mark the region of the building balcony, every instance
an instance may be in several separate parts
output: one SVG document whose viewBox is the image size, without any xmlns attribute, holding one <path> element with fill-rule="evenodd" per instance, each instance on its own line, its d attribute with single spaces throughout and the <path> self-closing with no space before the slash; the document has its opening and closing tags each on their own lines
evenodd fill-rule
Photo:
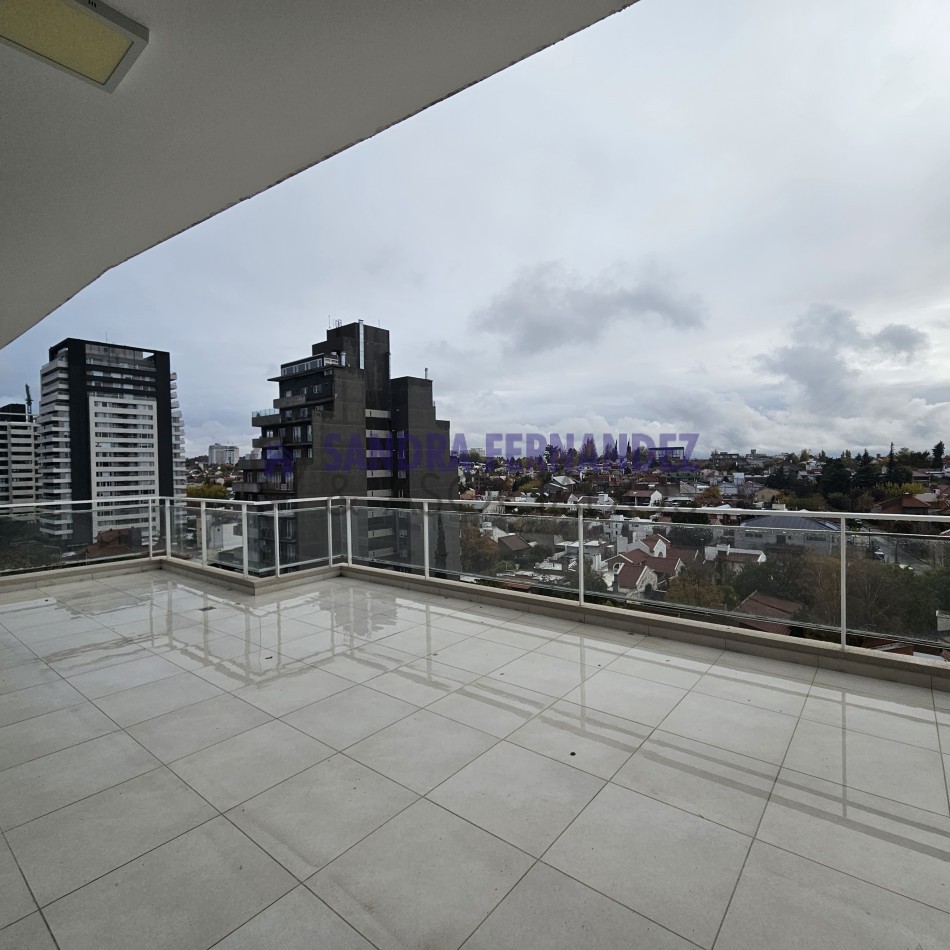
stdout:
<svg viewBox="0 0 950 950">
<path fill-rule="evenodd" d="M 943 663 L 661 614 L 557 599 L 365 565 L 354 554 L 361 523 L 355 502 L 348 517 L 338 504 L 328 564 L 294 575 L 254 578 L 174 556 L 10 577 L 0 587 L 0 823 L 6 839 L 0 942 L 19 947 L 51 945 L 47 926 L 60 947 L 289 947 L 292 933 L 331 947 L 647 947 L 651 948 L 944 947 L 950 927 L 950 806 L 947 796 L 950 683 Z M 265 517 L 265 509 L 229 505 L 216 518 Z"/>
<path fill-rule="evenodd" d="M 255 410 L 252 414 L 252 425 L 258 426 L 279 424 L 280 420 L 280 412 L 275 409 L 271 408 L 269 409 Z"/>
</svg>

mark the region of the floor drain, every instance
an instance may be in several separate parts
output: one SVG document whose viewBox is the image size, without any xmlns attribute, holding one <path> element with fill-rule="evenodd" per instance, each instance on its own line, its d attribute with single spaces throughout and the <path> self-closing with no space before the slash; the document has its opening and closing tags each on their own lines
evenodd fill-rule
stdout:
<svg viewBox="0 0 950 950">
<path fill-rule="evenodd" d="M 201 612 L 206 612 L 215 609 L 215 607 L 213 606 L 207 606 L 205 607 L 199 608 L 200 613 Z"/>
</svg>

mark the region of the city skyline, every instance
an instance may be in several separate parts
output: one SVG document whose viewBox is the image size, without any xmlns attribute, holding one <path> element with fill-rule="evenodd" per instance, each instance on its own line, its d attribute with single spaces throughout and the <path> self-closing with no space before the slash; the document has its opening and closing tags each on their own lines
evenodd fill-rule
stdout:
<svg viewBox="0 0 950 950">
<path fill-rule="evenodd" d="M 250 445 L 249 412 L 270 400 L 266 383 L 286 353 L 307 345 L 334 319 L 386 326 L 394 332 L 393 373 L 422 376 L 428 366 L 438 405 L 471 445 L 483 445 L 488 432 L 698 432 L 697 451 L 885 450 L 890 442 L 925 450 L 938 441 L 950 394 L 945 378 L 950 322 L 946 273 L 949 136 L 940 125 L 950 74 L 940 47 L 950 13 L 935 2 L 800 4 L 794 10 L 735 3 L 643 2 L 382 134 L 118 267 L 0 353 L 0 403 L 21 401 L 49 345 L 66 336 L 128 341 L 170 351 L 179 370 L 189 456 L 214 443 Z"/>
</svg>

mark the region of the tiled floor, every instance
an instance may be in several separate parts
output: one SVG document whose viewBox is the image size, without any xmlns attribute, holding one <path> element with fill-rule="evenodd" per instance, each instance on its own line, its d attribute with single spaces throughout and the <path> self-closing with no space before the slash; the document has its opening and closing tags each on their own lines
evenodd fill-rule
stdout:
<svg viewBox="0 0 950 950">
<path fill-rule="evenodd" d="M 392 948 L 551 950 L 589 948 L 921 950 L 950 946 L 950 694 L 606 630 L 338 577 L 263 598 L 193 587 L 153 571 L 0 596 L 0 950 L 67 950 Z"/>
</svg>

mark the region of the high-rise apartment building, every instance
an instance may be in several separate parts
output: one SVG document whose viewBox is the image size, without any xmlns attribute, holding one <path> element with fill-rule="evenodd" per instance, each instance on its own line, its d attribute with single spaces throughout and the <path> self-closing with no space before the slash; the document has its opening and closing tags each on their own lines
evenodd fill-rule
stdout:
<svg viewBox="0 0 950 950">
<path fill-rule="evenodd" d="M 225 445 L 215 444 L 209 445 L 208 454 L 209 465 L 228 465 L 232 466 L 236 465 L 240 457 L 239 447 L 235 445 Z"/>
<path fill-rule="evenodd" d="M 37 496 L 35 440 L 36 424 L 25 404 L 14 403 L 0 407 L 0 504 L 30 502 Z"/>
<path fill-rule="evenodd" d="M 272 409 L 253 414 L 252 424 L 262 429 L 253 446 L 261 449 L 261 459 L 243 459 L 239 464 L 241 480 L 233 485 L 237 499 L 280 501 L 291 499 L 346 495 L 380 499 L 379 505 L 361 507 L 354 541 L 361 556 L 409 564 L 421 564 L 421 523 L 398 504 L 386 505 L 382 499 L 419 498 L 446 500 L 458 498 L 457 468 L 450 459 L 449 421 L 436 419 L 431 380 L 411 377 L 390 378 L 390 331 L 359 322 L 331 327 L 324 342 L 313 345 L 311 355 L 281 365 L 280 374 L 270 380 L 280 387 Z M 302 518 L 282 523 L 278 552 L 283 564 L 325 556 L 326 528 Z M 261 542 L 262 556 L 269 557 L 267 533 L 265 527 Z M 448 546 L 457 553 L 457 531 L 454 545 Z"/>
<path fill-rule="evenodd" d="M 49 349 L 49 361 L 42 369 L 37 443 L 38 473 L 42 501 L 108 500 L 111 504 L 44 511 L 41 523 L 46 534 L 75 545 L 91 543 L 104 529 L 131 528 L 146 534 L 158 533 L 158 506 L 154 506 L 150 522 L 147 504 L 120 505 L 121 499 L 136 496 L 183 495 L 185 479 L 183 422 L 177 399 L 177 375 L 170 370 L 170 356 L 165 352 L 69 338 Z"/>
</svg>

